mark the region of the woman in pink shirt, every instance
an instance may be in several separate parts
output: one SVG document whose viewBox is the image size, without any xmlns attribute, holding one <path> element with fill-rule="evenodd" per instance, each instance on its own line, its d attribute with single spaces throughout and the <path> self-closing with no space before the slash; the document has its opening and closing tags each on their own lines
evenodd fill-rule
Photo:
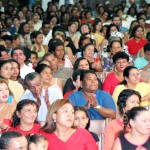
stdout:
<svg viewBox="0 0 150 150">
<path fill-rule="evenodd" d="M 130 109 L 134 107 L 139 106 L 140 101 L 141 99 L 141 95 L 137 91 L 129 89 L 126 89 L 122 91 L 118 97 L 118 99 L 117 103 L 119 111 L 119 115 L 121 116 L 119 119 L 111 121 L 106 127 L 104 139 L 104 150 L 111 150 L 114 142 L 116 138 L 117 138 L 120 131 L 123 130 L 124 126 L 124 122 L 128 121 L 126 120 L 127 118 L 126 114 Z M 129 127 L 127 127 L 127 130 L 129 130 Z"/>
</svg>

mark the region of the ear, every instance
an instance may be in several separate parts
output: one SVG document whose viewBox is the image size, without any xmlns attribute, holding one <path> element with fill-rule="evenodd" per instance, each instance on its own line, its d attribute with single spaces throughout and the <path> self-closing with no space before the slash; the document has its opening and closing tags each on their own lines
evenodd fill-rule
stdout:
<svg viewBox="0 0 150 150">
<path fill-rule="evenodd" d="M 81 87 L 83 87 L 83 83 L 84 82 L 80 81 Z"/>
<path fill-rule="evenodd" d="M 53 113 L 52 117 L 54 121 L 55 119 L 56 121 L 56 115 L 57 117 L 56 113 Z"/>
<path fill-rule="evenodd" d="M 134 120 L 130 119 L 129 124 L 132 126 L 130 127 L 135 127 L 135 123 Z"/>
<path fill-rule="evenodd" d="M 16 113 L 16 114 L 19 119 L 21 115 L 20 114 L 17 110 Z"/>
<path fill-rule="evenodd" d="M 127 81 L 128 81 L 128 79 L 125 75 L 124 79 Z"/>
</svg>

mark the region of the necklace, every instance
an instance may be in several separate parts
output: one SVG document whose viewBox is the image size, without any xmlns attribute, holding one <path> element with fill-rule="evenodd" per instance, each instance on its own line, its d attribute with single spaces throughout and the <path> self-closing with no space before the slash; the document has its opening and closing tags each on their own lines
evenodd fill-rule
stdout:
<svg viewBox="0 0 150 150">
<path fill-rule="evenodd" d="M 4 108 L 6 104 L 4 105 L 0 108 L 0 111 Z"/>
</svg>

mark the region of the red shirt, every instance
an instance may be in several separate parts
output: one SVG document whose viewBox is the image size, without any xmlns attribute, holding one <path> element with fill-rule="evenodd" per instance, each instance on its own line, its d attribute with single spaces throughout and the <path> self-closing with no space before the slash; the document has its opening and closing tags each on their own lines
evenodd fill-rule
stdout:
<svg viewBox="0 0 150 150">
<path fill-rule="evenodd" d="M 48 140 L 49 142 L 49 146 L 48 150 L 98 150 L 96 143 L 93 138 L 89 131 L 88 131 L 84 129 L 78 128 L 71 136 L 66 142 L 63 141 L 58 138 L 55 134 L 56 133 L 51 133 L 47 135 Z"/>
<path fill-rule="evenodd" d="M 137 42 L 136 43 L 135 38 L 133 38 L 129 40 L 126 42 L 126 44 L 128 47 L 128 49 L 129 53 L 134 55 L 138 53 L 141 48 L 145 46 L 144 45 L 148 42 L 144 39 L 141 39 L 141 40 Z"/>
<path fill-rule="evenodd" d="M 34 124 L 31 130 L 25 131 L 21 129 L 19 125 L 18 126 L 9 128 L 9 131 L 17 131 L 22 134 L 26 136 L 28 134 L 41 134 L 42 132 L 41 130 L 40 132 L 41 125 L 34 123 Z"/>
</svg>

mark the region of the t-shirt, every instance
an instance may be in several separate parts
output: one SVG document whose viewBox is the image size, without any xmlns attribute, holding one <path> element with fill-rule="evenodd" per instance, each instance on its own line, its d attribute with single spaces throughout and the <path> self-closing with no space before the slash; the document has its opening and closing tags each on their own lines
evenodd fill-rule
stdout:
<svg viewBox="0 0 150 150">
<path fill-rule="evenodd" d="M 47 136 L 49 143 L 49 145 L 48 150 L 98 150 L 96 143 L 93 138 L 89 131 L 88 131 L 84 129 L 78 128 L 69 138 L 66 142 L 63 141 L 56 136 L 55 133 L 48 134 Z"/>
<path fill-rule="evenodd" d="M 40 132 L 41 125 L 34 123 L 33 127 L 31 127 L 33 128 L 27 131 L 22 130 L 19 125 L 18 125 L 14 127 L 9 128 L 9 131 L 17 131 L 22 134 L 26 136 L 28 134 L 39 134 L 43 132 L 41 130 Z"/>
</svg>

